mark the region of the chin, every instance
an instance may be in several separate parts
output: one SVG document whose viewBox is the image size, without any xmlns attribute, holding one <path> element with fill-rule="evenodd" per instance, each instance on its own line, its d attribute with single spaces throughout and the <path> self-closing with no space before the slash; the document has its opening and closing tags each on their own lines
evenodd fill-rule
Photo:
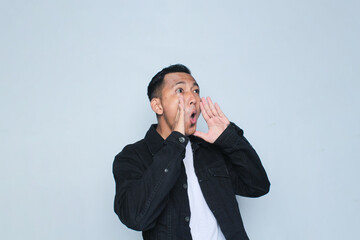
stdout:
<svg viewBox="0 0 360 240">
<path fill-rule="evenodd" d="M 195 133 L 196 129 L 196 124 L 190 127 L 186 128 L 185 133 L 186 136 L 193 135 Z"/>
</svg>

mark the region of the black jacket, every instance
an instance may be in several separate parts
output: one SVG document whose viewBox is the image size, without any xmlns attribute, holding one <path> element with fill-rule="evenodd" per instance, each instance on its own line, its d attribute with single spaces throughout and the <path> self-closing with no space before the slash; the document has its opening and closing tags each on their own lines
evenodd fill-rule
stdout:
<svg viewBox="0 0 360 240">
<path fill-rule="evenodd" d="M 256 152 L 245 138 L 242 130 L 232 122 L 212 145 L 197 137 L 193 136 L 186 137 L 181 133 L 174 131 L 165 140 L 156 132 L 156 125 L 152 125 L 143 139 L 133 144 L 127 145 L 115 158 L 113 165 L 113 172 L 116 184 L 116 194 L 114 204 L 115 212 L 126 226 L 133 229 L 143 231 L 143 239 L 148 240 L 183 240 L 191 239 L 189 221 L 191 216 L 187 192 L 187 179 L 183 162 L 185 155 L 185 147 L 190 139 L 192 145 L 195 171 L 204 197 L 210 209 L 213 213 L 223 233 L 227 240 L 239 240 L 248 239 L 243 225 L 235 195 L 251 197 L 260 197 L 269 191 L 270 184 L 265 171 Z"/>
</svg>

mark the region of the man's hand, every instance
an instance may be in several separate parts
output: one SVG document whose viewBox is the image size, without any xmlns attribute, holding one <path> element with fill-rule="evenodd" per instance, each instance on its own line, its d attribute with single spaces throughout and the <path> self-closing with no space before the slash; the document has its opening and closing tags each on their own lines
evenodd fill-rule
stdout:
<svg viewBox="0 0 360 240">
<path fill-rule="evenodd" d="M 173 131 L 177 131 L 185 135 L 185 107 L 184 100 L 183 96 L 180 96 L 179 99 L 178 111 L 177 112 L 175 122 Z"/>
<path fill-rule="evenodd" d="M 214 143 L 216 140 L 221 134 L 228 126 L 231 123 L 223 113 L 217 103 L 213 104 L 210 98 L 211 97 L 207 97 L 207 101 L 203 96 L 201 99 L 200 106 L 201 112 L 208 126 L 208 133 L 205 133 L 198 131 L 195 132 L 194 135 L 199 137 L 210 143 Z"/>
</svg>

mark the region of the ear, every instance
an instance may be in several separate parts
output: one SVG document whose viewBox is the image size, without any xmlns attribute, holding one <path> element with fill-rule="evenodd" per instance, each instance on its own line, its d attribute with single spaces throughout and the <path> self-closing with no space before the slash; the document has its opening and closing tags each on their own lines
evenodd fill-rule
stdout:
<svg viewBox="0 0 360 240">
<path fill-rule="evenodd" d="M 161 102 L 162 101 L 158 98 L 153 98 L 150 103 L 152 110 L 158 115 L 162 115 L 163 113 L 163 108 Z"/>
</svg>

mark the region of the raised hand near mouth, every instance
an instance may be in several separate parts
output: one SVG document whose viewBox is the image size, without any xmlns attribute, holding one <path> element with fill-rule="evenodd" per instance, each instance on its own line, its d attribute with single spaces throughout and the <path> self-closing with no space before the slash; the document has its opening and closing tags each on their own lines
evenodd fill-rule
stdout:
<svg viewBox="0 0 360 240">
<path fill-rule="evenodd" d="M 214 143 L 216 140 L 221 134 L 228 126 L 230 122 L 226 116 L 224 115 L 219 106 L 217 103 L 213 104 L 210 97 L 209 98 L 208 96 L 206 100 L 203 96 L 201 99 L 200 106 L 201 112 L 208 126 L 208 132 L 206 133 L 198 131 L 195 131 L 194 135 L 201 138 L 210 143 Z"/>
<path fill-rule="evenodd" d="M 176 116 L 174 127 L 173 131 L 177 131 L 185 135 L 185 107 L 184 100 L 183 96 L 180 96 L 179 99 L 178 110 Z"/>
</svg>

